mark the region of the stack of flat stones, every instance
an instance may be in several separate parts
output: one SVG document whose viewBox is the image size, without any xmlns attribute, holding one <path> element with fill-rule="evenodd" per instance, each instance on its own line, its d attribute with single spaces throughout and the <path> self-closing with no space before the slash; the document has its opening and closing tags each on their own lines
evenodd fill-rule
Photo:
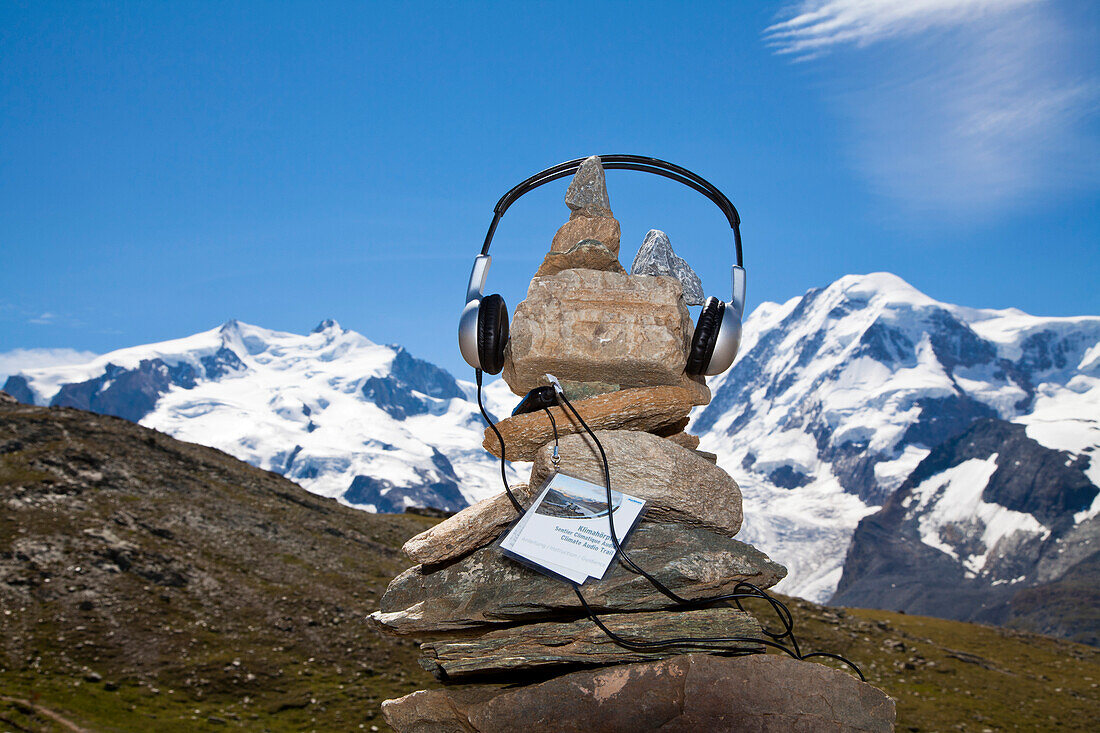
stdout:
<svg viewBox="0 0 1100 733">
<path fill-rule="evenodd" d="M 384 632 L 420 641 L 421 664 L 445 684 L 382 703 L 383 716 L 398 733 L 437 731 L 793 730 L 891 730 L 894 716 L 893 701 L 877 690 L 829 667 L 768 654 L 754 642 L 719 645 L 698 642 L 642 652 L 617 645 L 589 619 L 570 585 L 506 558 L 495 545 L 518 515 L 504 492 L 462 511 L 409 540 L 402 549 L 417 564 L 393 579 L 371 619 Z M 620 225 L 612 216 L 601 161 L 593 156 L 582 165 L 565 195 L 571 218 L 558 231 L 513 318 L 503 377 L 517 396 L 548 383 L 546 374 L 554 374 L 607 453 L 613 489 L 645 499 L 646 515 L 625 545 L 632 559 L 678 595 L 694 600 L 732 592 L 742 580 L 766 589 L 785 577 L 786 569 L 735 537 L 742 524 L 742 497 L 736 482 L 715 463 L 715 455 L 698 451 L 699 438 L 684 432 L 692 408 L 710 402 L 705 381 L 684 374 L 693 325 L 686 305 L 702 300 L 698 277 L 673 251 L 665 233 L 651 230 L 628 274 L 618 260 Z M 608 628 L 627 639 L 658 640 L 680 637 L 763 637 L 756 618 L 725 603 L 684 610 L 616 559 L 603 578 L 583 585 L 584 597 Z M 497 422 L 509 460 L 533 463 L 529 482 L 512 488 L 525 506 L 554 470 L 603 485 L 603 463 L 594 442 L 570 411 L 554 407 L 561 463 L 553 465 L 554 427 L 545 411 L 509 417 Z M 484 449 L 499 457 L 502 450 L 494 432 L 486 429 Z"/>
</svg>

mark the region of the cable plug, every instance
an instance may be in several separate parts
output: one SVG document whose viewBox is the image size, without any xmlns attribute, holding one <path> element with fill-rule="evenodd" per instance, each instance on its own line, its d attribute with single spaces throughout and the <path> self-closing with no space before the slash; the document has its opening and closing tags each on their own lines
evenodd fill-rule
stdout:
<svg viewBox="0 0 1100 733">
<path fill-rule="evenodd" d="M 555 392 L 563 396 L 565 396 L 564 390 L 561 384 L 557 378 L 553 374 L 546 373 L 545 375 L 548 380 L 555 390 Z"/>
</svg>

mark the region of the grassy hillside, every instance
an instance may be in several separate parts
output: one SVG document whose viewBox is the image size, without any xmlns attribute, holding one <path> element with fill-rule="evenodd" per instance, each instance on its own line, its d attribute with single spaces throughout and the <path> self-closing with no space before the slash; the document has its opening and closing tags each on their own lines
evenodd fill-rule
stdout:
<svg viewBox="0 0 1100 733">
<path fill-rule="evenodd" d="M 253 468 L 217 451 L 181 442 L 122 420 L 66 409 L 50 409 L 0 403 L 0 690 L 0 730 L 183 731 L 232 728 L 255 730 L 386 730 L 377 709 L 381 700 L 436 683 L 419 668 L 415 644 L 380 636 L 365 621 L 390 577 L 408 565 L 398 549 L 404 540 L 434 520 L 413 516 L 371 515 L 311 495 L 278 476 Z M 803 647 L 842 652 L 861 664 L 870 681 L 898 699 L 898 730 L 1089 730 L 1100 717 L 1100 650 L 1031 634 L 879 611 L 840 610 L 792 600 Z"/>
</svg>

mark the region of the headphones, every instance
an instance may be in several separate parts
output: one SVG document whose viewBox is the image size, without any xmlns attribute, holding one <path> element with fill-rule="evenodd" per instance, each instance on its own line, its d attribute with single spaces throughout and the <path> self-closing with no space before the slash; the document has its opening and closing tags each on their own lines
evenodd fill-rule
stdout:
<svg viewBox="0 0 1100 733">
<path fill-rule="evenodd" d="M 688 375 L 719 375 L 731 366 L 737 354 L 741 338 L 746 288 L 746 275 L 743 265 L 739 215 L 729 199 L 705 179 L 677 165 L 654 158 L 634 155 L 599 156 L 604 169 L 634 170 L 658 175 L 681 183 L 701 193 L 718 206 L 727 219 L 734 233 L 735 264 L 731 268 L 731 300 L 725 303 L 714 297 L 708 297 L 696 323 L 685 369 Z M 498 224 L 508 208 L 523 195 L 549 182 L 574 174 L 587 158 L 578 158 L 546 169 L 516 185 L 498 201 L 480 254 L 476 257 L 469 280 L 465 305 L 459 321 L 459 345 L 463 357 L 472 367 L 494 375 L 502 371 L 509 335 L 509 320 L 506 304 L 499 294 L 483 295 L 491 258 L 489 249 Z"/>
</svg>

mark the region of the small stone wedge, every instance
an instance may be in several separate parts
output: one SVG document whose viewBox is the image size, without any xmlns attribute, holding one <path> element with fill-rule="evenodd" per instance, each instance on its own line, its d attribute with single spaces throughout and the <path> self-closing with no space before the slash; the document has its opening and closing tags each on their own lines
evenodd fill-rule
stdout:
<svg viewBox="0 0 1100 733">
<path fill-rule="evenodd" d="M 468 507 L 406 541 L 402 548 L 406 555 L 415 561 L 426 565 L 442 563 L 462 556 L 494 540 L 518 515 L 507 495 L 503 492 Z M 529 505 L 534 493 L 526 484 L 518 484 L 511 487 L 518 500 L 525 506 Z"/>
</svg>

